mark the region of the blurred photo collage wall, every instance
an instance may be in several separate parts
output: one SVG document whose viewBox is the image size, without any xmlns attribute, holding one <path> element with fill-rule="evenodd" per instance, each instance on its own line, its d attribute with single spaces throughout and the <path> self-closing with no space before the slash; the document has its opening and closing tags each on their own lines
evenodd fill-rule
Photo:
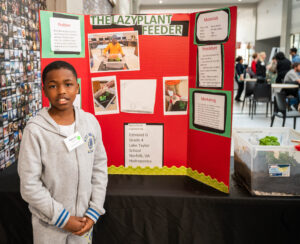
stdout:
<svg viewBox="0 0 300 244">
<path fill-rule="evenodd" d="M 0 96 L 0 171 L 6 168 L 17 161 L 20 143 L 22 138 L 22 133 L 27 121 L 37 113 L 42 107 L 40 56 L 39 23 L 39 9 L 46 9 L 46 0 L 39 1 L 31 0 L 0 0 Z"/>
</svg>

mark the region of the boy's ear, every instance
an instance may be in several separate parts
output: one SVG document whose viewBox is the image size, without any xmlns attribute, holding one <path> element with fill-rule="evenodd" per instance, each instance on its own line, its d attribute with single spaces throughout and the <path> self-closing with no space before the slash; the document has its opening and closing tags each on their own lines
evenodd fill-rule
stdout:
<svg viewBox="0 0 300 244">
<path fill-rule="evenodd" d="M 47 92 L 45 87 L 45 83 L 43 83 L 42 89 L 43 89 L 44 94 L 48 99 Z"/>
<path fill-rule="evenodd" d="M 80 87 L 79 83 L 77 82 L 76 81 L 77 86 L 76 93 L 78 94 Z"/>
</svg>

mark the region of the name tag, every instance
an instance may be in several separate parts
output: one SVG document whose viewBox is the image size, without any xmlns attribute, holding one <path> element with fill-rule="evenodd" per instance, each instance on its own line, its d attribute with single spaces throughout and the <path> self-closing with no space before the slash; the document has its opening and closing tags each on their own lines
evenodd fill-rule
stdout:
<svg viewBox="0 0 300 244">
<path fill-rule="evenodd" d="M 64 138 L 64 142 L 69 152 L 70 152 L 76 148 L 84 143 L 84 141 L 81 136 L 79 132 L 78 131 L 76 132 L 72 135 L 68 137 L 65 140 Z"/>
</svg>

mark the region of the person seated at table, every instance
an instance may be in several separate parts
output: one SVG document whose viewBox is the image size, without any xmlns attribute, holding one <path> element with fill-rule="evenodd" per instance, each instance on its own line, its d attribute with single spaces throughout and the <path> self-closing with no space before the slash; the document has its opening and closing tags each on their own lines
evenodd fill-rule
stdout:
<svg viewBox="0 0 300 244">
<path fill-rule="evenodd" d="M 114 35 L 112 37 L 112 42 L 110 42 L 104 50 L 103 52 L 103 56 L 107 57 L 107 53 L 108 51 L 109 55 L 117 55 L 121 54 L 123 58 L 126 55 L 124 54 L 121 46 L 117 39 L 117 37 L 118 36 Z"/>
<path fill-rule="evenodd" d="M 277 74 L 276 83 L 282 83 L 284 80 L 284 78 L 287 73 L 291 68 L 291 63 L 285 56 L 283 52 L 278 52 L 275 56 L 275 57 L 277 61 Z"/>
<path fill-rule="evenodd" d="M 234 101 L 241 102 L 240 98 L 244 88 L 244 82 L 245 72 L 245 68 L 243 64 L 243 58 L 240 56 L 238 56 L 235 61 L 236 61 L 235 72 L 235 81 L 236 81 L 238 85 L 238 89 L 237 94 Z"/>
<path fill-rule="evenodd" d="M 256 64 L 256 68 L 257 82 L 265 82 L 266 80 L 266 66 L 265 62 L 266 54 L 265 52 L 260 52 L 258 56 L 258 59 Z"/>
<path fill-rule="evenodd" d="M 296 81 L 299 85 L 300 83 L 300 78 L 299 74 L 300 70 L 300 62 L 298 63 L 293 63 L 292 68 L 291 70 L 287 72 L 284 78 L 284 83 L 296 83 Z"/>
<path fill-rule="evenodd" d="M 284 78 L 284 83 L 293 84 L 300 84 L 300 78 L 299 74 L 300 70 L 300 63 L 294 63 L 291 70 L 287 72 L 287 73 Z M 282 89 L 282 91 L 288 98 L 288 106 L 293 105 L 297 106 L 298 102 L 299 104 L 300 93 L 298 88 L 294 88 L 296 89 Z"/>
</svg>

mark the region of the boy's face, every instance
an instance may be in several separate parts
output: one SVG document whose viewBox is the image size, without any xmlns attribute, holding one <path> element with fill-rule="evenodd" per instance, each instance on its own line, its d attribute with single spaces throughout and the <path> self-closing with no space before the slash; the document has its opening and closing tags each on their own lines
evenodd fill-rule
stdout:
<svg viewBox="0 0 300 244">
<path fill-rule="evenodd" d="M 51 107 L 56 109 L 62 111 L 70 109 L 73 109 L 73 102 L 75 99 L 78 92 L 79 86 L 77 82 L 76 78 L 70 70 L 63 68 L 59 69 L 53 70 L 46 74 L 46 77 L 44 83 L 44 91 L 46 96 L 49 100 L 51 104 Z"/>
</svg>

